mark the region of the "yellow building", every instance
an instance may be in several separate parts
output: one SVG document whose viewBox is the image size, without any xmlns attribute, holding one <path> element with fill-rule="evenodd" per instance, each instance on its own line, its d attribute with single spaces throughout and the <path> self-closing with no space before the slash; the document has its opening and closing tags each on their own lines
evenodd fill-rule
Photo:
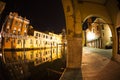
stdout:
<svg viewBox="0 0 120 80">
<path fill-rule="evenodd" d="M 26 41 L 32 43 L 33 47 L 36 48 L 46 48 L 57 47 L 57 43 L 58 44 L 62 43 L 62 35 L 55 34 L 50 32 L 48 33 L 46 33 L 38 31 L 34 31 L 34 33 L 32 37 L 27 39 L 30 41 Z M 32 44 L 27 44 L 27 46 L 30 46 Z"/>
<path fill-rule="evenodd" d="M 98 48 L 112 48 L 112 39 L 111 41 L 112 37 L 111 30 L 110 29 L 108 25 L 109 24 L 104 23 L 106 22 L 100 18 L 96 18 L 96 19 L 91 25 L 91 27 L 86 30 L 86 36 L 87 34 L 86 38 L 87 36 L 87 46 Z"/>
<path fill-rule="evenodd" d="M 10 12 L 10 13 L 7 17 L 5 22 L 2 27 L 2 34 L 4 38 L 4 45 L 1 46 L 4 46 L 5 49 L 20 49 L 18 50 L 25 49 L 35 49 L 46 48 L 57 47 L 59 43 L 60 45 L 62 42 L 62 36 L 60 33 L 60 35 L 52 33 L 51 32 L 45 33 L 38 31 L 33 30 L 29 31 L 28 29 L 32 29 L 33 27 L 29 25 L 30 21 L 25 18 L 24 18 L 20 16 L 18 16 L 18 13 L 13 12 L 15 13 Z"/>
<path fill-rule="evenodd" d="M 5 21 L 2 27 L 2 34 L 4 38 L 4 48 L 7 49 L 15 49 L 24 48 L 25 41 L 24 41 L 27 37 L 27 29 L 29 25 L 30 21 L 27 19 L 17 15 L 19 14 L 14 12 L 12 12 L 14 13 L 10 12 Z"/>
</svg>

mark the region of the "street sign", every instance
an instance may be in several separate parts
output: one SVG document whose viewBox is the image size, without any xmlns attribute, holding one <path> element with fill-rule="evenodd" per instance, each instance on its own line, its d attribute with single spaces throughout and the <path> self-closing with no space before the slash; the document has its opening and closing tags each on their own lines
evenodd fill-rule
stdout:
<svg viewBox="0 0 120 80">
<path fill-rule="evenodd" d="M 12 38 L 24 39 L 27 39 L 27 36 L 20 35 L 16 35 L 11 33 L 2 32 L 1 35 L 2 36 L 5 38 L 9 38 L 7 37 Z"/>
</svg>

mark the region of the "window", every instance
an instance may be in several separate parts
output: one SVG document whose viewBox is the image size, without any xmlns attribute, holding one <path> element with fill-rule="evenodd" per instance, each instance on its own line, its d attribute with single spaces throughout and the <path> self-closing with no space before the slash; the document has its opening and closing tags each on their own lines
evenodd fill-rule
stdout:
<svg viewBox="0 0 120 80">
<path fill-rule="evenodd" d="M 36 57 L 38 57 L 38 53 L 37 52 Z"/>
<path fill-rule="evenodd" d="M 20 35 L 20 30 L 18 30 L 18 35 Z"/>
<path fill-rule="evenodd" d="M 31 52 L 31 56 L 30 54 L 31 59 L 33 59 L 33 52 Z"/>
<path fill-rule="evenodd" d="M 21 42 L 21 40 L 18 40 L 18 44 L 22 43 Z"/>
<path fill-rule="evenodd" d="M 38 35 L 38 33 L 36 33 L 36 38 Z"/>
<path fill-rule="evenodd" d="M 36 40 L 36 44 L 38 44 L 38 40 Z"/>
<path fill-rule="evenodd" d="M 22 23 L 19 23 L 20 28 L 22 25 Z"/>
<path fill-rule="evenodd" d="M 103 31 L 104 29 L 104 25 L 101 25 L 102 29 Z"/>
<path fill-rule="evenodd" d="M 30 44 L 33 44 L 32 39 L 30 39 Z"/>
<path fill-rule="evenodd" d="M 94 34 L 94 30 L 93 28 L 93 32 Z"/>
<path fill-rule="evenodd" d="M 6 38 L 6 42 L 8 42 L 10 39 L 11 38 Z"/>
<path fill-rule="evenodd" d="M 46 36 L 46 40 L 48 37 L 49 36 Z"/>
<path fill-rule="evenodd" d="M 52 39 L 52 37 L 49 38 Z"/>
<path fill-rule="evenodd" d="M 104 33 L 102 35 L 104 38 Z"/>
<path fill-rule="evenodd" d="M 29 25 L 27 24 L 26 23 L 25 28 L 28 28 Z"/>
<path fill-rule="evenodd" d="M 17 22 L 19 21 L 15 21 L 15 24 L 17 27 L 19 23 Z"/>
<path fill-rule="evenodd" d="M 45 45 L 47 45 L 47 41 L 46 40 Z"/>
<path fill-rule="evenodd" d="M 43 35 L 43 38 L 45 38 L 45 35 Z"/>
<path fill-rule="evenodd" d="M 39 38 L 41 36 L 39 33 Z"/>
<path fill-rule="evenodd" d="M 112 37 L 110 37 L 110 41 L 113 41 Z"/>
<path fill-rule="evenodd" d="M 13 34 L 16 34 L 16 30 L 13 30 Z"/>
</svg>

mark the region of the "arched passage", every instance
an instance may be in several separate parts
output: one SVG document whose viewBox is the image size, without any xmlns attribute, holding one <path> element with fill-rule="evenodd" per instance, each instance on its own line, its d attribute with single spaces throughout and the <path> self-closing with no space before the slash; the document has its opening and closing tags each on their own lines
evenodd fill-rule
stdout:
<svg viewBox="0 0 120 80">
<path fill-rule="evenodd" d="M 114 38 L 113 33 L 110 26 L 113 26 L 113 24 L 108 23 L 104 20 L 101 18 L 97 16 L 91 16 L 87 17 L 87 18 L 83 23 L 82 28 L 83 26 L 83 46 L 85 46 L 94 48 L 105 49 L 112 49 L 113 47 L 113 42 L 114 44 L 113 40 L 113 36 Z M 113 52 L 111 57 L 114 57 L 114 53 Z"/>
<path fill-rule="evenodd" d="M 117 5 L 117 1 L 111 0 L 108 1 L 104 0 L 99 1 L 93 0 L 62 0 L 65 16 L 66 22 L 67 36 L 68 46 L 67 63 L 67 67 L 70 68 L 79 68 L 81 66 L 82 50 L 82 41 L 83 43 L 82 34 L 82 24 L 88 17 L 92 16 L 96 16 L 102 18 L 109 26 L 111 30 L 113 39 L 113 50 L 112 54 L 113 54 L 112 58 L 114 59 L 116 58 L 117 50 L 116 52 L 117 45 L 116 47 L 117 43 L 117 38 L 116 40 L 117 36 L 116 29 L 115 30 L 116 24 L 115 26 L 116 20 L 115 15 L 117 14 L 118 8 L 116 5 Z M 112 3 L 114 4 L 111 4 Z"/>
</svg>

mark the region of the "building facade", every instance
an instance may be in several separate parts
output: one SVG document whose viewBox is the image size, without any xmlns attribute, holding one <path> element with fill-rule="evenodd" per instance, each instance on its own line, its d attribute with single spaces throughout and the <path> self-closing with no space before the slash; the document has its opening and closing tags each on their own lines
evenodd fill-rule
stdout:
<svg viewBox="0 0 120 80">
<path fill-rule="evenodd" d="M 31 28 L 30 23 L 30 21 L 29 20 L 18 15 L 18 13 L 13 12 L 15 13 L 10 12 L 10 13 L 7 17 L 5 22 L 2 27 L 2 31 L 1 32 L 4 39 L 3 40 L 5 41 L 2 41 L 4 44 L 0 46 L 4 46 L 5 49 L 15 49 L 19 50 L 24 49 L 22 50 L 27 49 L 35 49 L 46 48 L 57 47 L 59 43 L 60 45 L 62 42 L 62 36 L 61 34 L 57 35 L 59 34 L 50 33 L 52 32 L 45 33 L 38 31 L 33 30 L 30 32 L 29 28 Z"/>
<path fill-rule="evenodd" d="M 90 26 L 86 31 L 86 33 L 87 37 L 86 35 L 87 39 L 87 46 L 97 48 L 104 48 L 102 49 L 108 48 L 112 48 L 112 36 L 111 31 L 108 25 L 109 24 L 107 24 L 100 18 L 96 18 L 96 20 L 91 24 L 91 28 Z"/>
<path fill-rule="evenodd" d="M 2 28 L 1 32 L 3 37 L 4 37 L 4 48 L 7 49 L 13 49 L 20 48 L 24 48 L 25 39 L 27 38 L 27 29 L 29 25 L 30 21 L 29 20 L 18 15 L 18 13 L 12 12 L 14 13 L 10 12 L 8 16 L 7 16 L 5 21 L 2 27 Z"/>
</svg>

